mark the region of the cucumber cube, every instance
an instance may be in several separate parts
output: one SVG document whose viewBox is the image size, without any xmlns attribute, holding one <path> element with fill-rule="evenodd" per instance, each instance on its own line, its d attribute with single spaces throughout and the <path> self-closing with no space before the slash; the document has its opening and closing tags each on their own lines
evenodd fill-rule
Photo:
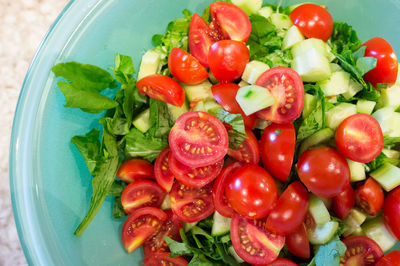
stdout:
<svg viewBox="0 0 400 266">
<path fill-rule="evenodd" d="M 332 74 L 334 72 L 343 71 L 343 70 L 338 64 L 334 63 L 330 63 L 331 70 Z"/>
<path fill-rule="evenodd" d="M 298 43 L 292 47 L 292 50 L 291 50 L 293 57 L 296 57 L 311 49 L 315 49 L 319 51 L 320 53 L 326 57 L 329 62 L 331 62 L 336 57 L 331 53 L 331 49 L 329 45 L 323 41 L 319 39 L 314 38 L 310 38 Z"/>
<path fill-rule="evenodd" d="M 248 63 L 247 63 L 244 71 L 242 75 L 242 80 L 243 80 L 250 84 L 254 84 L 260 75 L 270 68 L 268 65 L 260 61 L 254 60 L 253 60 Z"/>
<path fill-rule="evenodd" d="M 229 232 L 230 230 L 231 219 L 223 216 L 218 213 L 218 211 L 215 211 L 213 217 L 213 224 L 211 234 L 213 236 L 220 236 Z"/>
<path fill-rule="evenodd" d="M 167 103 L 168 110 L 172 120 L 175 121 L 176 121 L 178 117 L 185 113 L 189 111 L 188 105 L 185 101 L 184 103 L 181 107 L 173 105 Z"/>
<path fill-rule="evenodd" d="M 356 111 L 356 107 L 354 104 L 346 103 L 341 103 L 338 105 L 326 112 L 326 122 L 327 126 L 333 130 L 337 130 L 336 129 L 342 121 L 348 117 L 357 113 Z"/>
<path fill-rule="evenodd" d="M 348 88 L 346 92 L 341 95 L 343 95 L 345 99 L 349 99 L 356 95 L 357 93 L 363 89 L 363 87 L 360 83 L 353 81 L 355 80 L 349 79 L 349 84 Z"/>
<path fill-rule="evenodd" d="M 400 159 L 400 151 L 388 149 L 383 149 L 382 151 L 384 154 L 385 155 L 389 158 L 396 159 Z"/>
<path fill-rule="evenodd" d="M 305 92 L 304 103 L 302 115 L 303 119 L 304 119 L 313 111 L 317 104 L 317 98 L 313 95 L 306 93 Z"/>
<path fill-rule="evenodd" d="M 331 72 L 328 60 L 326 58 L 323 54 L 316 49 L 310 49 L 299 55 L 295 57 L 292 62 L 291 66 L 301 77 L 304 82 L 315 82 L 326 79 L 331 75 Z"/>
<path fill-rule="evenodd" d="M 142 57 L 142 58 L 138 74 L 138 80 L 142 79 L 142 78 L 153 74 L 157 74 L 159 69 L 161 59 L 161 55 L 153 50 L 148 50 Z"/>
<path fill-rule="evenodd" d="M 334 132 L 329 128 L 325 128 L 315 133 L 309 137 L 304 140 L 301 144 L 300 148 L 299 149 L 299 154 L 300 154 L 312 147 L 316 145 L 317 145 L 328 142 L 334 135 Z"/>
<path fill-rule="evenodd" d="M 397 242 L 396 238 L 388 231 L 385 225 L 382 217 L 376 217 L 369 221 L 364 225 L 363 224 L 362 229 L 365 235 L 366 236 L 374 240 L 381 248 L 383 252 L 386 252 L 392 248 Z"/>
<path fill-rule="evenodd" d="M 348 90 L 350 79 L 350 74 L 346 72 L 342 71 L 338 71 L 333 73 L 332 74 L 327 80 L 321 81 L 317 83 L 321 88 L 324 93 L 325 96 L 333 96 L 341 94 L 347 92 Z"/>
<path fill-rule="evenodd" d="M 382 89 L 381 91 L 381 95 L 377 106 L 379 108 L 381 108 L 389 106 L 393 106 L 395 109 L 400 106 L 400 96 L 399 98 L 400 92 L 400 85 L 395 85 L 386 89 Z"/>
<path fill-rule="evenodd" d="M 311 244 L 316 245 L 321 245 L 326 243 L 330 241 L 337 231 L 339 226 L 338 222 L 334 221 L 330 221 L 323 225 L 315 226 L 317 227 L 313 230 L 307 229 L 308 234 L 308 238 Z"/>
<path fill-rule="evenodd" d="M 344 222 L 347 227 L 346 231 L 343 232 L 343 236 L 346 237 L 352 234 L 358 230 L 360 230 L 360 226 L 363 224 L 367 217 L 365 214 L 358 210 L 353 208 L 354 209 L 351 209 L 348 215 L 344 220 Z"/>
<path fill-rule="evenodd" d="M 169 198 L 169 194 L 167 193 L 165 197 L 163 202 L 162 203 L 160 207 L 160 209 L 165 210 L 171 209 L 171 203 Z"/>
<path fill-rule="evenodd" d="M 271 16 L 271 20 L 272 24 L 274 24 L 278 31 L 282 30 L 286 30 L 290 28 L 293 24 L 291 20 L 287 15 L 279 13 L 273 13 Z"/>
<path fill-rule="evenodd" d="M 376 180 L 382 187 L 383 188 L 388 192 L 400 185 L 400 168 L 388 163 L 384 163 L 381 167 L 370 173 L 370 176 Z"/>
<path fill-rule="evenodd" d="M 317 225 L 323 225 L 330 221 L 331 219 L 329 212 L 326 207 L 322 199 L 318 197 L 313 194 L 310 194 L 309 203 L 309 211 L 312 216 L 314 219 Z"/>
<path fill-rule="evenodd" d="M 259 11 L 258 9 L 258 14 L 266 18 L 269 18 L 272 14 L 274 12 L 272 8 L 269 6 L 264 6 L 266 7 L 262 7 Z"/>
<path fill-rule="evenodd" d="M 364 180 L 366 179 L 365 168 L 363 163 L 356 162 L 348 159 L 346 159 L 350 170 L 351 178 L 351 182 L 355 182 L 359 181 Z"/>
<path fill-rule="evenodd" d="M 371 115 L 373 111 L 376 104 L 377 103 L 373 101 L 363 100 L 358 100 L 356 105 L 357 113 L 363 113 Z"/>
<path fill-rule="evenodd" d="M 389 106 L 378 110 L 371 115 L 379 122 L 379 123 L 381 127 L 383 135 L 387 137 L 400 137 L 400 113 L 394 112 L 394 108 Z"/>
<path fill-rule="evenodd" d="M 150 109 L 147 109 L 141 113 L 133 120 L 133 124 L 137 129 L 143 133 L 147 132 L 147 131 L 150 127 L 150 118 L 149 120 L 150 114 Z"/>
<path fill-rule="evenodd" d="M 242 80 L 238 83 L 239 87 L 249 86 L 250 84 L 247 82 L 243 80 Z"/>
<path fill-rule="evenodd" d="M 258 12 L 261 8 L 262 4 L 262 0 L 231 0 L 233 4 L 234 4 L 239 7 L 248 15 L 250 15 Z"/>
<path fill-rule="evenodd" d="M 282 45 L 282 50 L 285 50 L 290 48 L 296 44 L 304 40 L 305 40 L 305 38 L 298 28 L 298 27 L 294 25 L 289 28 L 289 29 L 286 33 L 283 40 Z"/>
<path fill-rule="evenodd" d="M 256 112 L 266 108 L 274 104 L 275 100 L 274 98 L 266 88 L 255 85 L 251 85 L 249 86 L 241 87 L 238 91 L 236 96 L 236 100 L 246 115 L 250 115 Z"/>
<path fill-rule="evenodd" d="M 189 85 L 181 83 L 181 85 L 185 92 L 187 97 L 190 102 L 195 100 L 198 101 L 212 99 L 214 99 L 214 97 L 211 90 L 212 84 L 207 80 L 206 80 L 202 82 L 202 83 L 194 85 Z"/>
</svg>

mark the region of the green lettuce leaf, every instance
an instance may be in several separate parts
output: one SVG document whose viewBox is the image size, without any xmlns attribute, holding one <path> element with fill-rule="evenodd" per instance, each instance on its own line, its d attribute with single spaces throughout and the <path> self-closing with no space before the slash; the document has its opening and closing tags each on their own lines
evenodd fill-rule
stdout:
<svg viewBox="0 0 400 266">
<path fill-rule="evenodd" d="M 342 22 L 338 22 L 336 21 L 334 22 L 333 31 L 330 40 L 332 48 L 338 53 L 342 53 L 345 50 L 349 50 L 353 52 L 359 49 L 362 43 L 359 39 L 356 32 L 354 30 L 351 26 L 346 23 Z"/>
<path fill-rule="evenodd" d="M 157 138 L 152 136 L 148 133 L 144 134 L 137 129 L 136 128 L 132 128 L 129 133 L 125 137 L 125 154 L 127 158 L 142 158 L 151 162 L 155 160 L 162 149 L 168 145 L 167 139 Z"/>
</svg>

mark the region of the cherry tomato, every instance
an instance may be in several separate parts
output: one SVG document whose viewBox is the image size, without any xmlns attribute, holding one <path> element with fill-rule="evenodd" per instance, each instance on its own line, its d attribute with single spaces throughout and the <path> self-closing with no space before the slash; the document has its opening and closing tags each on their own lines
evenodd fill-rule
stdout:
<svg viewBox="0 0 400 266">
<path fill-rule="evenodd" d="M 293 10 L 290 14 L 290 18 L 292 21 L 307 38 L 316 38 L 321 39 L 326 42 L 330 37 L 333 31 L 333 19 L 330 13 L 324 8 L 320 6 L 315 4 L 308 3 L 299 6 Z"/>
<path fill-rule="evenodd" d="M 241 162 L 253 164 L 258 164 L 260 159 L 260 152 L 259 148 L 258 141 L 254 134 L 251 130 L 246 129 L 246 133 L 247 137 L 239 146 L 238 150 L 228 149 L 228 155 Z"/>
<path fill-rule="evenodd" d="M 302 224 L 305 219 L 308 210 L 309 202 L 309 195 L 306 189 L 299 181 L 295 181 L 289 185 L 287 189 L 282 193 L 278 200 L 276 204 L 270 213 L 266 221 L 266 229 L 277 234 L 286 235 L 292 233 Z"/>
<path fill-rule="evenodd" d="M 256 126 L 258 119 L 256 115 L 257 114 L 253 114 L 249 116 L 246 116 L 242 110 L 241 114 L 244 122 L 245 127 L 249 129 L 254 129 L 255 125 Z"/>
<path fill-rule="evenodd" d="M 353 189 L 350 185 L 345 188 L 345 190 L 333 198 L 332 203 L 333 210 L 337 216 L 341 219 L 345 219 L 350 212 L 350 210 L 354 207 L 355 201 L 355 197 Z"/>
<path fill-rule="evenodd" d="M 188 262 L 184 259 L 181 257 L 176 257 L 170 258 L 170 253 L 166 252 L 159 251 L 154 253 L 153 253 L 145 258 L 142 263 L 146 266 L 166 266 L 164 265 L 173 266 L 187 266 Z"/>
<path fill-rule="evenodd" d="M 376 67 L 365 74 L 364 77 L 365 80 L 371 82 L 376 88 L 378 83 L 385 83 L 391 86 L 395 83 L 397 78 L 398 72 L 398 63 L 396 55 L 391 45 L 384 39 L 379 37 L 376 37 L 371 39 L 364 43 L 366 47 L 365 54 L 366 57 L 373 57 L 377 59 L 377 63 Z"/>
<path fill-rule="evenodd" d="M 369 115 L 360 113 L 351 116 L 342 121 L 336 131 L 335 138 L 337 148 L 345 157 L 354 161 L 362 163 L 366 163 L 375 159 L 382 151 L 384 144 L 382 131 L 380 125 L 376 119 Z"/>
<path fill-rule="evenodd" d="M 356 189 L 355 193 L 355 197 L 356 205 L 365 213 L 369 215 L 374 216 L 380 211 L 383 206 L 384 202 L 384 194 L 379 184 L 372 178 L 368 178 L 364 184 Z"/>
<path fill-rule="evenodd" d="M 231 238 L 234 249 L 239 256 L 244 260 L 249 263 L 257 265 L 264 265 L 273 261 L 278 257 L 280 251 L 283 247 L 285 243 L 285 237 L 271 233 L 265 229 L 265 220 L 258 220 L 248 219 L 235 213 L 231 221 Z"/>
<path fill-rule="evenodd" d="M 336 196 L 343 191 L 350 184 L 350 171 L 346 160 L 334 149 L 326 146 L 322 146 L 314 149 L 309 149 L 300 155 L 297 165 L 298 174 L 301 180 L 312 193 L 320 197 L 327 198 L 331 198 Z"/>
<path fill-rule="evenodd" d="M 177 180 L 183 184 L 187 186 L 194 187 L 202 187 L 210 183 L 215 179 L 222 169 L 224 162 L 223 160 L 211 165 L 194 168 L 185 165 L 179 162 L 171 152 L 169 158 L 169 166 L 171 171 Z"/>
<path fill-rule="evenodd" d="M 177 106 L 182 106 L 185 100 L 185 93 L 179 83 L 173 79 L 167 76 L 158 74 L 154 74 L 145 77 L 139 80 L 136 84 L 138 91 L 143 95 L 148 95 L 149 97 Z"/>
<path fill-rule="evenodd" d="M 227 178 L 225 192 L 227 198 L 229 203 L 235 211 L 243 216 L 254 219 L 263 218 L 269 214 L 277 200 L 278 196 L 277 188 L 275 182 L 268 172 L 258 165 L 248 164 L 237 170 Z"/>
<path fill-rule="evenodd" d="M 208 61 L 210 69 L 215 78 L 220 81 L 232 81 L 240 78 L 246 66 L 249 61 L 250 57 L 249 51 L 245 43 L 237 41 L 231 40 L 223 40 L 215 43 L 211 45 L 208 55 Z"/>
<path fill-rule="evenodd" d="M 196 168 L 198 167 L 212 165 L 223 159 L 227 152 L 229 143 L 227 131 L 222 123 L 215 117 L 205 112 L 193 111 L 181 115 L 176 121 L 169 134 L 169 141 L 171 150 L 177 160 L 188 166 Z"/>
<path fill-rule="evenodd" d="M 160 153 L 157 158 L 155 162 L 154 168 L 154 172 L 155 178 L 158 184 L 167 192 L 171 190 L 174 180 L 174 176 L 170 170 L 168 162 L 168 157 L 170 153 L 170 148 L 166 146 Z"/>
<path fill-rule="evenodd" d="M 387 254 L 379 260 L 375 266 L 396 266 L 399 264 L 400 260 L 400 251 L 398 250 L 394 250 Z"/>
<path fill-rule="evenodd" d="M 299 257 L 305 258 L 309 258 L 310 256 L 310 247 L 306 227 L 304 223 L 302 223 L 293 233 L 286 235 L 286 241 L 285 243 L 291 253 Z"/>
<path fill-rule="evenodd" d="M 132 160 L 125 161 L 119 168 L 116 174 L 118 178 L 127 183 L 130 183 L 136 180 L 141 179 L 154 179 L 154 174 L 153 165 L 150 163 L 142 159 L 130 159 Z"/>
<path fill-rule="evenodd" d="M 215 209 L 213 204 L 212 197 L 212 183 L 200 188 L 189 187 L 182 184 L 177 181 L 175 181 L 173 186 L 169 194 L 171 205 L 172 210 L 181 221 L 189 223 L 197 222 L 207 217 L 213 213 Z"/>
<path fill-rule="evenodd" d="M 197 59 L 185 51 L 176 47 L 172 49 L 168 58 L 168 66 L 171 73 L 176 79 L 183 83 L 192 85 L 200 83 L 208 78 L 209 75 L 207 71 L 200 63 Z"/>
<path fill-rule="evenodd" d="M 230 218 L 234 215 L 234 211 L 230 206 L 224 192 L 225 191 L 226 183 L 226 179 L 235 171 L 243 165 L 239 162 L 233 162 L 224 168 L 216 179 L 213 186 L 212 193 L 213 197 L 213 201 L 216 211 L 223 216 Z"/>
<path fill-rule="evenodd" d="M 383 210 L 383 214 L 386 227 L 391 231 L 396 238 L 400 241 L 400 186 L 389 192 L 384 202 Z"/>
<path fill-rule="evenodd" d="M 125 212 L 131 214 L 140 208 L 145 207 L 160 207 L 165 197 L 165 192 L 160 186 L 153 182 L 148 180 L 138 180 L 129 184 L 123 191 L 121 197 L 121 202 Z"/>
<path fill-rule="evenodd" d="M 299 265 L 290 260 L 283 258 L 279 258 L 277 259 L 272 262 L 266 265 L 269 266 L 295 266 Z"/>
<path fill-rule="evenodd" d="M 287 180 L 291 171 L 295 149 L 295 143 L 296 137 L 294 128 L 293 124 L 272 124 L 265 128 L 261 137 L 260 145 L 261 155 L 264 166 L 267 170 L 273 177 L 278 179 L 283 182 Z"/>
<path fill-rule="evenodd" d="M 150 207 L 145 207 L 137 210 L 126 219 L 122 228 L 122 234 L 121 236 L 122 242 L 126 250 L 130 253 L 142 245 L 146 241 L 156 234 L 168 217 L 167 214 L 158 208 Z"/>
<path fill-rule="evenodd" d="M 229 83 L 219 83 L 211 87 L 211 90 L 216 101 L 221 105 L 223 109 L 230 113 L 235 114 L 241 113 L 242 111 L 241 107 L 239 105 L 236 100 L 236 94 L 240 87 L 236 84 L 227 82 Z"/>
<path fill-rule="evenodd" d="M 382 250 L 378 244 L 373 240 L 364 236 L 360 236 L 355 236 L 345 237 L 342 241 L 346 246 L 347 248 L 344 258 L 341 259 L 341 265 L 348 266 L 358 265 L 373 266 L 384 254 Z"/>
<path fill-rule="evenodd" d="M 269 91 L 275 99 L 275 103 L 271 106 L 264 109 L 256 113 L 259 118 L 280 124 L 290 123 L 300 116 L 304 103 L 304 88 L 302 80 L 296 71 L 286 67 L 274 67 L 264 72 L 257 80 L 255 84 L 264 87 L 269 90 Z"/>
</svg>

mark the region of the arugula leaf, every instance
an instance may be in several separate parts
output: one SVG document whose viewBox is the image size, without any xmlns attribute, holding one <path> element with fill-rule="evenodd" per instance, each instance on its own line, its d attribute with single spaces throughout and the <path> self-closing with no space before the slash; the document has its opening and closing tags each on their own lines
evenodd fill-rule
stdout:
<svg viewBox="0 0 400 266">
<path fill-rule="evenodd" d="M 335 21 L 333 27 L 333 31 L 330 39 L 332 48 L 338 53 L 342 53 L 343 50 L 346 50 L 355 51 L 360 48 L 360 47 L 362 43 L 359 39 L 356 32 L 355 32 L 351 26 L 346 23 L 342 22 L 339 22 Z"/>
<path fill-rule="evenodd" d="M 170 256 L 173 257 L 181 256 L 186 255 L 194 255 L 193 248 L 188 245 L 189 244 L 179 242 L 174 240 L 167 236 L 165 236 L 164 239 L 167 244 L 169 248 L 171 253 Z"/>
<path fill-rule="evenodd" d="M 366 170 L 367 172 L 371 172 L 381 167 L 383 164 L 388 163 L 395 165 L 395 166 L 399 164 L 400 162 L 400 160 L 398 159 L 391 158 L 387 157 L 384 153 L 381 153 L 372 161 L 366 164 Z"/>
<path fill-rule="evenodd" d="M 167 139 L 169 134 L 169 132 L 172 127 L 174 123 L 170 117 L 167 105 L 166 103 L 158 100 L 152 99 L 150 99 L 150 128 L 148 131 L 150 135 L 154 137 L 159 138 Z"/>
<path fill-rule="evenodd" d="M 109 196 L 113 196 L 117 197 L 121 196 L 122 192 L 123 191 L 125 187 L 124 182 L 123 182 L 119 180 L 114 180 L 114 181 L 108 193 Z"/>
<path fill-rule="evenodd" d="M 340 259 L 344 256 L 346 251 L 346 247 L 344 243 L 340 241 L 341 240 L 337 237 L 332 240 L 326 244 L 319 246 L 319 248 L 314 258 L 316 266 L 336 266 L 340 264 Z"/>
<path fill-rule="evenodd" d="M 126 144 L 125 147 L 125 153 L 128 158 L 136 158 L 140 157 L 151 162 L 155 160 L 162 149 L 168 145 L 167 140 L 159 138 L 154 137 L 148 134 L 149 133 L 144 134 L 137 129 L 136 128 L 132 128 L 129 133 L 125 137 Z"/>
<path fill-rule="evenodd" d="M 84 159 L 90 173 L 93 174 L 97 163 L 100 150 L 99 131 L 96 129 L 92 129 L 91 131 L 84 136 L 74 136 L 71 140 L 71 141 L 77 148 L 80 153 Z"/>
<path fill-rule="evenodd" d="M 124 210 L 122 205 L 121 198 L 120 196 L 114 198 L 112 214 L 115 219 L 119 219 L 120 218 L 128 215 Z"/>
</svg>

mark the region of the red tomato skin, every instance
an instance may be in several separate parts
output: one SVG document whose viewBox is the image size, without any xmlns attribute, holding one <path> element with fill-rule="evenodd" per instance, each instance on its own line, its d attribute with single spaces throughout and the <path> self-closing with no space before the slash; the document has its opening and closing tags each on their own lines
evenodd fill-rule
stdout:
<svg viewBox="0 0 400 266">
<path fill-rule="evenodd" d="M 283 258 L 279 258 L 274 261 L 266 265 L 269 266 L 296 266 L 299 265 L 290 260 Z"/>
<path fill-rule="evenodd" d="M 174 177 L 172 173 L 169 168 L 168 161 L 168 156 L 170 152 L 170 148 L 169 147 L 165 147 L 160 153 L 157 158 L 154 165 L 154 175 L 157 182 L 166 192 L 169 192 L 171 189 L 174 181 Z"/>
<path fill-rule="evenodd" d="M 227 82 L 225 83 L 219 83 L 211 87 L 211 90 L 216 101 L 221 105 L 224 110 L 228 112 L 233 114 L 237 114 L 242 112 L 242 110 L 239 104 L 237 103 L 236 98 L 237 91 L 241 88 L 237 84 L 233 83 Z"/>
<path fill-rule="evenodd" d="M 143 95 L 147 95 L 152 98 L 177 106 L 182 106 L 185 100 L 185 93 L 179 83 L 173 79 L 167 76 L 159 74 L 154 74 L 145 77 L 139 80 L 136 84 L 138 91 Z"/>
<path fill-rule="evenodd" d="M 257 124 L 258 119 L 256 115 L 257 114 L 253 114 L 249 116 L 247 116 L 243 113 L 245 112 L 241 112 L 242 117 L 244 122 L 245 127 L 252 130 L 253 129 L 254 129 Z"/>
<path fill-rule="evenodd" d="M 146 266 L 166 266 L 164 265 L 173 266 L 186 266 L 189 264 L 188 263 L 184 258 L 180 257 L 176 257 L 170 258 L 170 253 L 161 251 L 160 251 L 152 253 L 148 256 L 146 256 L 144 260 L 141 262 Z"/>
<path fill-rule="evenodd" d="M 191 55 L 195 57 L 204 67 L 208 68 L 209 66 L 208 62 L 208 58 L 207 58 L 210 47 L 215 40 L 213 40 L 210 33 L 213 32 L 209 26 L 199 15 L 195 13 L 192 17 L 189 27 L 189 31 L 188 38 L 189 48 Z"/>
<path fill-rule="evenodd" d="M 285 243 L 291 253 L 299 257 L 305 258 L 309 258 L 310 256 L 310 247 L 307 233 L 305 224 L 303 222 L 293 233 L 286 235 L 286 241 Z"/>
<path fill-rule="evenodd" d="M 391 191 L 386 197 L 384 202 L 383 211 L 384 221 L 386 226 L 399 241 L 400 241 L 400 186 L 398 186 L 398 187 Z"/>
<path fill-rule="evenodd" d="M 238 161 L 245 163 L 256 164 L 258 164 L 260 160 L 260 153 L 258 141 L 254 134 L 251 130 L 247 129 L 246 128 L 246 133 L 247 137 L 239 147 L 238 150 L 228 149 L 228 155 L 232 157 Z"/>
<path fill-rule="evenodd" d="M 142 159 L 130 159 L 132 160 L 125 161 L 119 168 L 116 175 L 118 178 L 127 183 L 130 183 L 136 180 L 143 179 L 154 179 L 154 169 L 152 164 Z"/>
<path fill-rule="evenodd" d="M 338 218 L 342 219 L 346 218 L 352 208 L 354 207 L 355 203 L 355 197 L 353 189 L 351 186 L 348 186 L 344 191 L 340 193 L 332 199 L 332 204 L 333 210 L 337 216 Z"/>
<path fill-rule="evenodd" d="M 290 14 L 290 18 L 292 21 L 307 38 L 317 38 L 322 40 L 326 42 L 330 37 L 333 31 L 333 19 L 330 13 L 324 8 L 320 6 L 315 4 L 308 3 L 300 6 L 294 9 Z"/>
<path fill-rule="evenodd" d="M 288 179 L 292 166 L 295 149 L 295 143 L 296 137 L 294 128 L 293 124 L 272 124 L 265 128 L 262 134 L 260 144 L 261 156 L 264 166 L 271 175 L 275 178 L 283 182 L 284 182 Z"/>
<path fill-rule="evenodd" d="M 332 148 L 324 146 L 313 149 L 309 149 L 300 155 L 297 165 L 298 174 L 301 180 L 312 193 L 320 197 L 327 198 L 331 198 L 336 196 L 344 190 L 350 183 L 350 171 L 347 162 L 339 152 Z"/>
<path fill-rule="evenodd" d="M 208 78 L 209 75 L 207 71 L 200 63 L 197 59 L 185 51 L 176 47 L 172 49 L 168 58 L 168 66 L 171 73 L 177 80 L 186 84 L 192 85 L 200 83 Z"/>
<path fill-rule="evenodd" d="M 227 179 L 225 193 L 229 203 L 236 212 L 245 217 L 252 219 L 259 219 L 268 215 L 277 201 L 278 193 L 275 182 L 268 172 L 259 166 L 252 164 L 248 164 L 238 169 Z"/>
<path fill-rule="evenodd" d="M 351 116 L 342 121 L 335 133 L 335 140 L 338 150 L 347 158 L 354 161 L 362 163 L 367 163 L 375 159 L 382 151 L 384 144 L 383 134 L 379 122 L 374 118 L 371 115 L 359 113 Z"/>
<path fill-rule="evenodd" d="M 365 213 L 372 216 L 376 216 L 383 206 L 384 202 L 384 194 L 382 189 L 378 183 L 372 178 L 368 178 L 365 183 L 356 189 L 355 193 L 355 197 L 356 205 Z"/>
<path fill-rule="evenodd" d="M 362 44 L 366 46 L 365 55 L 367 57 L 373 57 L 377 59 L 377 63 L 376 67 L 365 74 L 364 77 L 365 80 L 371 82 L 376 89 L 378 83 L 385 83 L 391 86 L 395 83 L 397 78 L 398 72 L 398 63 L 396 55 L 391 45 L 387 41 L 379 37 L 375 37 Z"/>
<path fill-rule="evenodd" d="M 379 260 L 375 266 L 398 266 L 400 262 L 400 251 L 398 250 L 394 250 L 387 254 Z"/>
<path fill-rule="evenodd" d="M 211 45 L 208 55 L 208 61 L 210 69 L 215 78 L 219 81 L 232 81 L 240 78 L 246 66 L 250 59 L 249 51 L 244 42 L 229 40 L 223 40 L 215 43 Z"/>
</svg>

